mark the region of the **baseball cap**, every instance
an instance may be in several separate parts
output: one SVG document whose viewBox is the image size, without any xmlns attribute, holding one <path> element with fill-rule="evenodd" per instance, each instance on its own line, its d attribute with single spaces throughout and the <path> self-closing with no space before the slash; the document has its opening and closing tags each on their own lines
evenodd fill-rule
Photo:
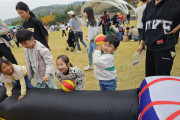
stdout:
<svg viewBox="0 0 180 120">
<path fill-rule="evenodd" d="M 69 11 L 68 14 L 70 15 L 74 15 L 74 11 Z"/>
</svg>

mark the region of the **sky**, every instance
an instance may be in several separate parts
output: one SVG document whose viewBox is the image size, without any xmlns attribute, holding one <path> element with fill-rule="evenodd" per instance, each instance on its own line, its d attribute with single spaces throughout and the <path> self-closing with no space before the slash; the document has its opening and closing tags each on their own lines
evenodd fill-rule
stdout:
<svg viewBox="0 0 180 120">
<path fill-rule="evenodd" d="M 15 7 L 18 2 L 20 1 L 24 2 L 29 6 L 30 10 L 31 10 L 38 7 L 42 6 L 46 6 L 56 4 L 67 4 L 72 3 L 76 1 L 83 1 L 83 0 L 0 0 L 0 19 L 5 20 L 11 18 L 13 18 L 19 16 L 16 11 Z M 84 1 L 88 1 L 89 0 L 85 0 Z"/>
</svg>

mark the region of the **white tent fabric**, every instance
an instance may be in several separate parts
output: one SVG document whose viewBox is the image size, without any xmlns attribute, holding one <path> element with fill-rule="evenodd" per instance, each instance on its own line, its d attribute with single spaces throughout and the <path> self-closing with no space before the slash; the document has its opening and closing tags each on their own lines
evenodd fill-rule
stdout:
<svg viewBox="0 0 180 120">
<path fill-rule="evenodd" d="M 113 7 L 115 7 L 120 10 L 127 14 L 129 11 L 127 7 L 127 6 L 131 7 L 135 12 L 135 8 L 131 5 L 125 1 L 123 0 L 92 0 L 88 2 L 82 6 L 81 11 L 81 15 L 83 12 L 83 10 L 84 8 L 89 6 L 93 8 L 95 14 L 102 14 L 103 12 L 104 11 L 109 9 Z"/>
</svg>

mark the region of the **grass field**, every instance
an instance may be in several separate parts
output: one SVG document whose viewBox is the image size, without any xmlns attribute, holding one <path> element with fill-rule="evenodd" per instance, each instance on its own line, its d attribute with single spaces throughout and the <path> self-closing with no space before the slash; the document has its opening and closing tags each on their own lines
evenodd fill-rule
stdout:
<svg viewBox="0 0 180 120">
<path fill-rule="evenodd" d="M 132 67 L 132 62 L 134 58 L 133 53 L 137 51 L 138 43 L 139 42 L 121 42 L 119 47 L 117 51 L 115 53 L 115 69 L 116 67 L 118 81 L 117 86 L 117 90 L 128 89 L 136 88 L 139 87 L 142 81 L 145 77 L 145 59 L 139 64 L 136 66 Z M 70 59 L 70 61 L 73 65 L 78 67 L 85 72 L 85 81 L 84 79 L 85 84 L 85 90 L 99 90 L 98 80 L 94 78 L 94 72 L 93 70 L 89 71 L 85 71 L 82 69 L 88 65 L 88 59 L 87 52 L 82 44 L 80 44 L 82 49 L 82 54 L 80 54 L 76 53 L 77 49 L 73 52 L 69 51 L 66 51 L 66 37 L 62 38 L 61 35 L 61 31 L 58 31 L 50 33 L 49 42 L 49 44 L 51 48 L 51 52 L 53 56 L 54 64 L 58 55 L 64 54 L 67 55 Z M 180 45 L 179 43 L 176 47 L 177 53 L 174 63 L 171 76 L 180 76 Z M 16 48 L 12 48 L 12 50 L 20 66 L 21 65 L 25 65 L 24 51 L 23 48 L 19 48 L 15 47 Z M 83 27 L 84 37 L 84 41 L 85 41 L 88 46 L 89 42 L 85 40 L 85 36 L 87 33 L 87 27 Z M 56 78 L 56 83 L 59 89 L 61 87 L 60 83 Z M 136 21 L 131 21 L 132 25 L 136 26 Z"/>
</svg>

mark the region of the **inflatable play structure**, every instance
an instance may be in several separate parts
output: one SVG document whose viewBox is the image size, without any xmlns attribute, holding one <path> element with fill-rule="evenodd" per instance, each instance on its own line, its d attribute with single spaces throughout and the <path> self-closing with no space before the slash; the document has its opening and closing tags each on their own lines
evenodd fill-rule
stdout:
<svg viewBox="0 0 180 120">
<path fill-rule="evenodd" d="M 130 8 L 132 11 L 131 15 L 135 15 L 135 8 L 134 6 L 129 3 L 131 3 L 137 0 L 90 0 L 81 7 L 81 13 L 83 16 L 83 12 L 84 8 L 88 7 L 92 7 L 95 15 L 102 15 L 104 11 L 109 9 L 116 8 L 120 11 L 121 11 L 126 14 L 128 14 Z"/>
<path fill-rule="evenodd" d="M 6 99 L 6 89 L 4 86 L 0 87 L 0 118 L 3 118 L 7 120 L 180 120 L 180 77 L 160 76 L 152 77 L 145 78 L 141 85 L 138 89 L 125 90 L 113 91 L 84 91 L 86 90 L 78 91 L 64 92 L 58 89 L 41 89 L 35 88 L 28 90 L 27 95 L 22 99 L 18 101 L 17 99 L 20 94 L 19 88 L 14 88 L 12 96 Z"/>
</svg>

